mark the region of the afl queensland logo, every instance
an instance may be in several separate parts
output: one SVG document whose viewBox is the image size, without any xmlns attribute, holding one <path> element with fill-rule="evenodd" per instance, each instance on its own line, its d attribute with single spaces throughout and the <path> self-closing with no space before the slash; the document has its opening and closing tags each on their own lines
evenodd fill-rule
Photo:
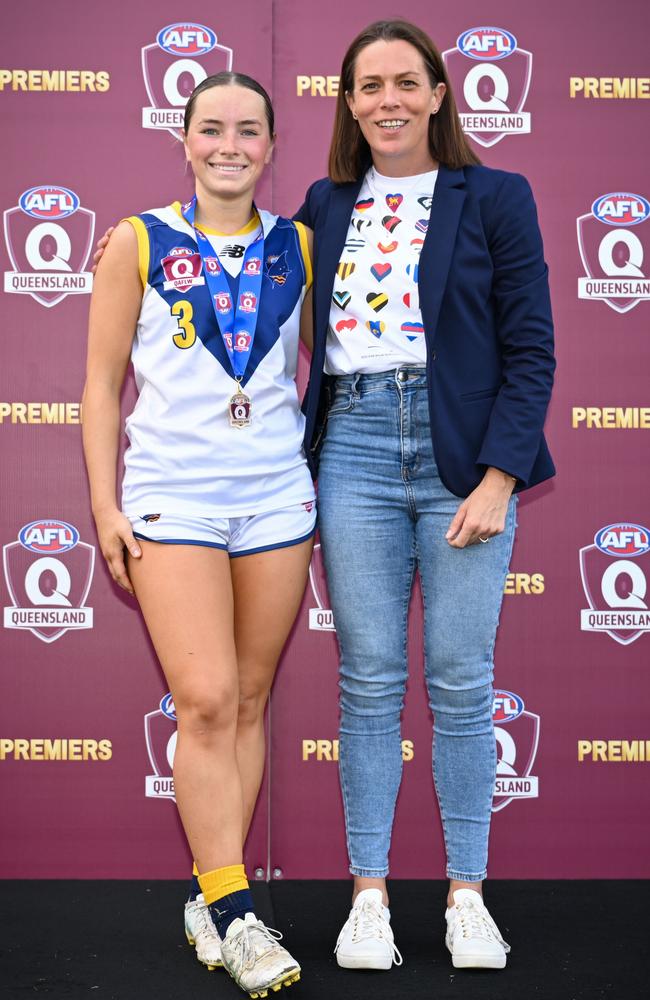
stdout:
<svg viewBox="0 0 650 1000">
<path fill-rule="evenodd" d="M 218 43 L 217 34 L 211 27 L 192 22 L 179 22 L 162 27 L 157 33 L 156 41 L 143 47 L 141 57 L 144 82 L 150 105 L 142 109 L 142 126 L 148 129 L 167 130 L 180 140 L 185 105 L 193 89 L 208 76 L 232 68 L 233 50 Z"/>
<path fill-rule="evenodd" d="M 4 235 L 8 254 L 13 270 L 4 273 L 4 291 L 8 293 L 27 294 L 46 307 L 54 306 L 69 294 L 88 293 L 92 290 L 92 274 L 85 270 L 93 242 L 95 213 L 81 206 L 79 197 L 73 190 L 57 185 L 39 185 L 23 192 L 18 199 L 18 204 L 4 212 Z"/>
<path fill-rule="evenodd" d="M 505 29 L 493 26 L 480 26 L 465 30 L 457 40 L 456 46 L 441 53 L 452 82 L 464 131 L 483 147 L 490 147 L 508 135 L 531 133 L 531 116 L 524 109 L 532 77 L 532 53 L 519 47 L 516 37 Z"/>
<path fill-rule="evenodd" d="M 328 591 L 320 543 L 314 545 L 309 571 L 309 582 L 316 607 L 309 608 L 309 629 L 319 631 L 334 632 L 335 628 Z"/>
<path fill-rule="evenodd" d="M 95 551 L 93 546 L 81 541 L 79 532 L 74 525 L 59 519 L 43 519 L 30 522 L 20 529 L 17 540 L 4 546 L 3 553 L 4 576 L 13 606 L 4 608 L 4 628 L 29 630 L 46 644 L 55 641 L 69 629 L 87 629 L 93 627 L 93 609 L 85 606 L 93 575 Z"/>
<path fill-rule="evenodd" d="M 492 809 L 493 813 L 499 811 L 516 799 L 538 797 L 538 778 L 531 774 L 539 745 L 540 716 L 526 709 L 522 698 L 514 692 L 496 689 L 494 693 L 493 718 L 498 757 L 496 781 Z"/>
<path fill-rule="evenodd" d="M 145 777 L 145 795 L 150 798 L 174 800 L 173 766 L 177 736 L 175 708 L 171 694 L 167 693 L 161 700 L 157 709 L 144 715 L 145 740 L 152 773 Z"/>
<path fill-rule="evenodd" d="M 596 531 L 593 543 L 580 549 L 579 556 L 581 580 L 589 608 L 581 610 L 581 631 L 605 632 L 619 644 L 628 645 L 650 630 L 650 612 L 647 601 L 648 577 L 650 573 L 650 532 L 645 526 L 629 522 L 615 522 Z"/>
<path fill-rule="evenodd" d="M 591 210 L 577 218 L 577 236 L 580 255 L 586 276 L 578 277 L 578 298 L 600 300 L 619 313 L 626 313 L 642 301 L 650 298 L 650 279 L 645 276 L 645 260 L 650 254 L 650 225 L 644 226 L 650 215 L 650 201 L 637 193 L 618 191 L 599 196 L 592 203 Z"/>
</svg>

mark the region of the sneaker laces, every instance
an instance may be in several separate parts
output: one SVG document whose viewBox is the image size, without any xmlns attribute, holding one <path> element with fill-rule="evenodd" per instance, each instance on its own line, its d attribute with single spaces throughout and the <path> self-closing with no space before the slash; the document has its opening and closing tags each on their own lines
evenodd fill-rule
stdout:
<svg viewBox="0 0 650 1000">
<path fill-rule="evenodd" d="M 461 927 L 462 936 L 467 939 L 472 938 L 482 938 L 489 941 L 497 940 L 507 954 L 510 950 L 510 946 L 502 937 L 495 922 L 482 902 L 476 902 L 465 899 L 459 904 L 455 904 L 457 924 Z"/>
<path fill-rule="evenodd" d="M 196 910 L 197 916 L 197 921 L 196 934 L 204 933 L 209 936 L 215 936 L 220 943 L 218 931 L 213 921 L 207 906 L 203 905 L 198 905 Z"/>
<path fill-rule="evenodd" d="M 336 953 L 348 927 L 348 923 L 352 920 L 352 941 L 356 943 L 368 939 L 379 939 L 385 941 L 390 947 L 394 964 L 398 966 L 402 965 L 403 961 L 401 954 L 395 944 L 389 923 L 374 903 L 364 900 L 361 904 L 353 906 L 348 921 L 342 930 L 337 941 L 334 951 Z"/>
<path fill-rule="evenodd" d="M 283 936 L 278 930 L 268 927 L 259 920 L 255 923 L 244 922 L 236 936 L 235 942 L 239 955 L 240 967 L 251 970 L 260 954 L 275 949 Z M 259 945 L 263 942 L 265 947 L 260 950 Z"/>
</svg>

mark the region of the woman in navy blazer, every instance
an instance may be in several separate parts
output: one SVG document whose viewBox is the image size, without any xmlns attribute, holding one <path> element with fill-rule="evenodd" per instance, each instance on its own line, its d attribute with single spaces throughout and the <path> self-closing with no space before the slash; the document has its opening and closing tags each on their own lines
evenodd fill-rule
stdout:
<svg viewBox="0 0 650 1000">
<path fill-rule="evenodd" d="M 424 601 L 426 682 L 434 720 L 433 768 L 446 845 L 449 886 L 446 941 L 455 967 L 504 967 L 508 948 L 481 899 L 497 758 L 492 716 L 492 653 L 515 528 L 515 494 L 555 474 L 542 431 L 553 380 L 553 331 L 546 269 L 532 192 L 523 176 L 482 167 L 464 137 L 441 56 L 421 29 L 400 20 L 373 24 L 354 40 L 343 61 L 328 178 L 311 185 L 297 217 L 315 232 L 314 347 L 307 395 L 305 448 L 315 468 L 320 451 L 319 493 L 320 531 L 341 658 L 340 770 L 351 872 L 355 879 L 353 906 L 336 945 L 339 965 L 349 968 L 386 968 L 401 960 L 390 929 L 386 880 L 393 815 L 401 777 L 400 717 L 406 680 L 406 621 L 414 570 L 419 569 Z"/>
</svg>

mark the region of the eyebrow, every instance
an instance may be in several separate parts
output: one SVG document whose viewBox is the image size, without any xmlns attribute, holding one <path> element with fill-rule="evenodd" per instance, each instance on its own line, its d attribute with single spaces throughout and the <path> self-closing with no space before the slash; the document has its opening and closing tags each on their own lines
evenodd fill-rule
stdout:
<svg viewBox="0 0 650 1000">
<path fill-rule="evenodd" d="M 414 70 L 409 70 L 407 71 L 403 71 L 397 74 L 396 73 L 396 78 L 404 77 L 409 76 L 419 76 L 421 75 L 420 71 Z M 381 74 L 370 74 L 359 77 L 360 80 L 378 80 L 382 79 Z"/>
<path fill-rule="evenodd" d="M 222 125 L 223 123 L 221 120 L 209 118 L 204 118 L 199 121 L 199 125 L 207 124 Z M 238 125 L 261 125 L 261 121 L 257 119 L 247 119 L 245 120 L 241 120 L 236 123 Z"/>
</svg>

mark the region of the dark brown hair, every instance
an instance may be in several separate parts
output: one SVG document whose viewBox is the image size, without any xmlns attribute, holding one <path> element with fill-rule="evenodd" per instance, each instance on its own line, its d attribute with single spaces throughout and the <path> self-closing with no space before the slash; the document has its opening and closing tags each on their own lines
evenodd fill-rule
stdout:
<svg viewBox="0 0 650 1000">
<path fill-rule="evenodd" d="M 236 72 L 224 71 L 207 77 L 195 87 L 190 96 L 185 107 L 184 122 L 184 130 L 187 134 L 198 96 L 204 91 L 221 86 L 239 86 L 253 91 L 263 98 L 265 109 L 265 114 L 269 129 L 270 137 L 274 136 L 274 110 L 268 94 L 261 84 L 248 75 Z"/>
<path fill-rule="evenodd" d="M 354 90 L 354 75 L 357 56 L 365 47 L 379 40 L 388 41 L 403 40 L 412 45 L 422 56 L 432 89 L 442 81 L 446 86 L 446 92 L 437 114 L 430 117 L 429 128 L 429 147 L 432 158 L 453 169 L 480 163 L 463 132 L 449 80 L 441 55 L 427 34 L 415 25 L 403 20 L 385 20 L 372 23 L 353 40 L 344 57 L 340 77 L 333 133 L 329 156 L 329 176 L 332 181 L 341 183 L 359 180 L 371 164 L 371 151 L 347 104 L 346 95 Z"/>
</svg>

